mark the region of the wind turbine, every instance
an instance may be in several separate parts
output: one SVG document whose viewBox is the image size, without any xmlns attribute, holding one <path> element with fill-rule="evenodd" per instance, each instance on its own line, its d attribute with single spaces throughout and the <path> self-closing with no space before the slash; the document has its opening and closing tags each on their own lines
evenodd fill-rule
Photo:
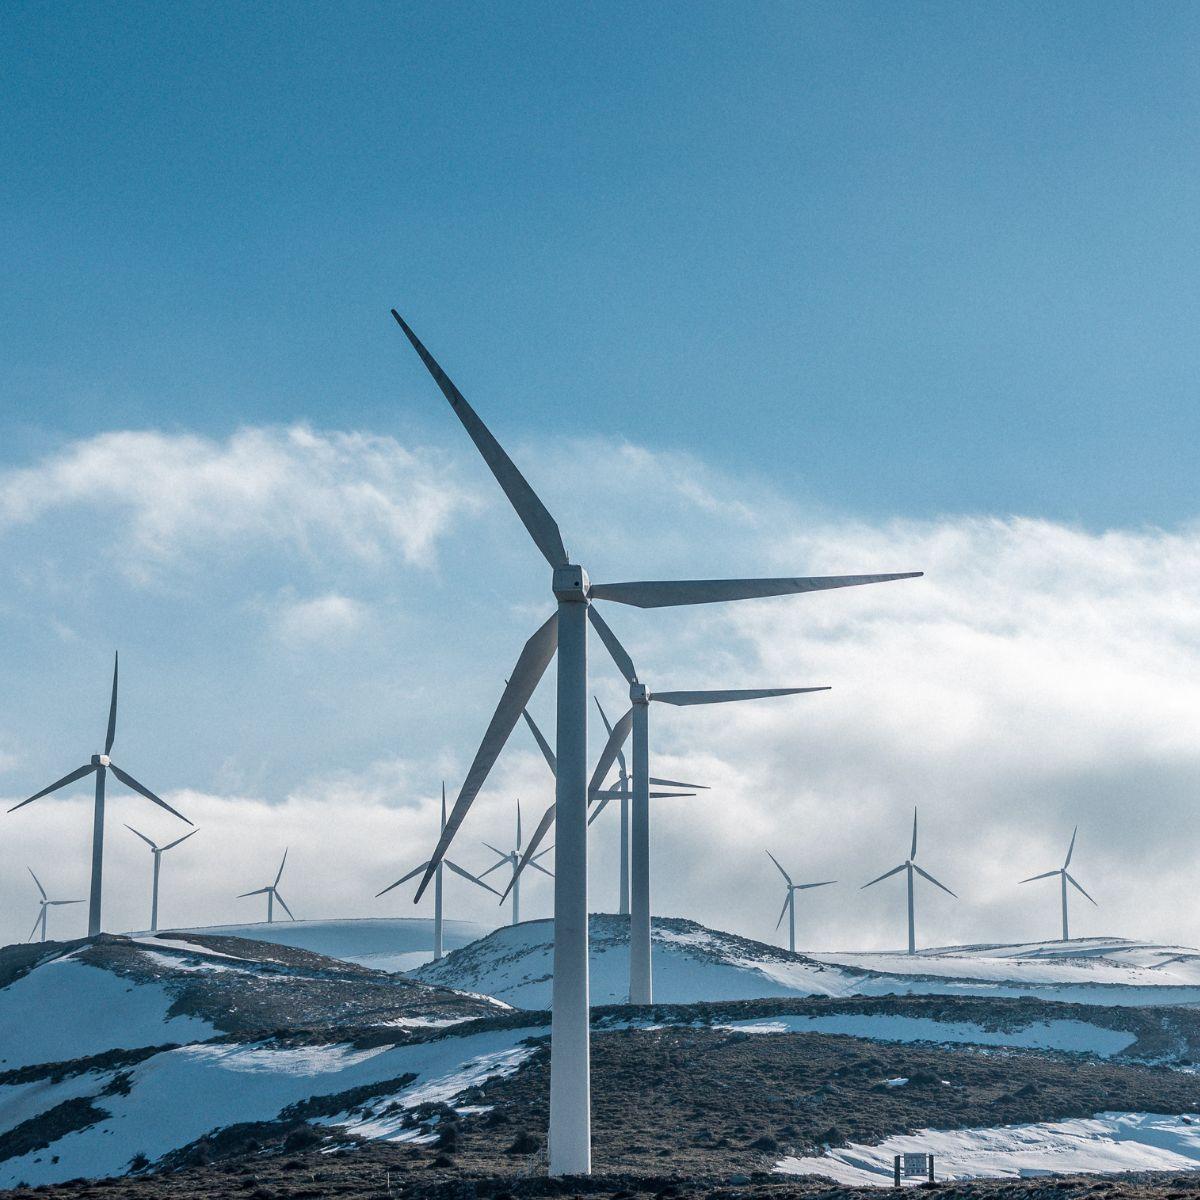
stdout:
<svg viewBox="0 0 1200 1200">
<path fill-rule="evenodd" d="M 620 770 L 618 788 L 589 792 L 590 801 L 600 800 L 589 815 L 588 826 L 594 823 L 610 800 L 620 799 L 621 828 L 619 872 L 619 911 L 621 915 L 629 915 L 629 827 L 628 814 L 630 794 L 624 754 L 618 748 L 617 757 Z M 546 760 L 552 775 L 556 774 L 555 758 L 544 736 L 527 710 L 523 710 L 523 716 Z M 650 777 L 650 785 L 707 790 L 706 786 Z M 694 796 L 695 791 L 657 791 L 650 793 L 650 798 L 684 798 Z M 539 840 L 553 820 L 553 803 L 539 825 Z M 597 699 L 597 706 L 610 738 L 613 732 Z M 518 863 L 509 887 L 520 886 L 516 878 L 522 868 Z"/>
<path fill-rule="evenodd" d="M 444 866 L 495 895 L 499 895 L 494 889 L 450 860 L 444 858 L 435 867 L 435 902 L 433 959 L 438 962 L 443 956 L 443 889 L 442 870 Z M 375 895 L 376 899 L 427 870 L 429 865 L 429 859 Z M 443 782 L 441 805 L 441 830 L 446 828 L 446 803 L 445 786 Z"/>
<path fill-rule="evenodd" d="M 629 1003 L 643 1005 L 653 1004 L 650 893 L 649 776 L 649 706 L 652 700 L 676 706 L 707 705 L 830 690 L 826 687 L 722 690 L 701 690 L 652 693 L 638 677 L 630 656 L 605 621 L 593 612 L 592 618 L 598 634 L 629 684 L 631 707 L 614 726 L 592 776 L 591 793 L 594 798 L 632 728 L 633 738 L 633 789 L 631 847 L 631 884 L 629 970 Z M 534 833 L 518 871 L 533 855 L 555 816 L 550 810 Z"/>
<path fill-rule="evenodd" d="M 82 903 L 82 900 L 50 900 L 32 868 L 27 868 L 33 879 L 41 896 L 39 914 L 26 941 L 32 941 L 40 926 L 40 940 L 44 943 L 47 939 L 47 915 L 49 907 Z"/>
<path fill-rule="evenodd" d="M 517 925 L 520 921 L 520 883 L 515 874 L 521 857 L 522 843 L 522 829 L 520 800 L 517 799 L 516 836 L 515 849 L 505 852 L 486 842 L 482 843 L 498 857 L 498 861 L 480 875 L 481 879 L 503 866 L 509 866 L 514 873 L 509 889 L 512 897 L 512 910 L 511 925 Z M 535 860 L 549 853 L 553 847 L 547 847 L 529 861 L 531 866 L 553 879 L 553 873 Z"/>
<path fill-rule="evenodd" d="M 810 883 L 794 884 L 790 877 L 770 851 L 765 852 L 783 876 L 786 884 L 786 894 L 784 904 L 775 928 L 779 929 L 785 915 L 789 916 L 789 951 L 795 953 L 795 892 L 802 890 L 807 890 L 832 884 L 838 881 L 826 881 Z"/>
<path fill-rule="evenodd" d="M 106 773 L 110 771 L 128 787 L 190 825 L 193 823 L 110 760 L 109 755 L 115 740 L 118 685 L 118 659 L 115 653 L 111 699 L 103 754 L 93 755 L 90 762 L 82 766 L 10 809 L 14 811 L 91 774 L 95 774 L 95 792 L 93 826 L 91 875 L 89 900 L 88 937 L 96 936 L 101 930 L 101 907 Z"/>
<path fill-rule="evenodd" d="M 1073 832 L 1068 851 L 1062 867 L 1057 869 L 1034 876 L 1019 882 L 1024 883 L 1060 875 L 1061 891 L 1062 941 L 1069 941 L 1068 910 L 1068 882 L 1095 905 L 1098 904 L 1068 872 L 1072 857 L 1077 834 L 1077 826 Z"/>
<path fill-rule="evenodd" d="M 267 897 L 267 923 L 273 923 L 274 901 L 278 901 L 291 920 L 295 922 L 295 918 L 277 888 L 284 869 L 289 848 L 285 848 L 278 872 L 272 884 L 241 894 L 236 898 L 243 898 L 264 893 Z"/>
<path fill-rule="evenodd" d="M 393 316 L 448 401 L 552 571 L 551 586 L 557 609 L 526 642 L 478 749 L 416 895 L 419 901 L 552 657 L 558 653 L 556 806 L 562 811 L 557 821 L 549 1131 L 549 1172 L 552 1176 L 590 1174 L 591 1160 L 587 889 L 587 625 L 593 601 L 602 599 L 647 608 L 716 602 L 812 591 L 911 577 L 919 573 L 808 578 L 660 581 L 593 584 L 584 568 L 569 559 L 557 523 L 496 439 L 401 316 L 393 309 Z M 586 489 L 590 478 L 580 472 L 577 487 Z"/>
<path fill-rule="evenodd" d="M 862 890 L 902 871 L 907 871 L 908 935 L 908 955 L 916 954 L 915 941 L 914 872 L 957 899 L 956 894 L 935 879 L 915 863 L 917 851 L 917 811 L 914 807 L 913 833 L 910 855 L 905 862 L 862 886 Z"/>
<path fill-rule="evenodd" d="M 160 847 L 153 841 L 130 825 L 126 824 L 127 828 L 150 847 L 153 855 L 152 900 L 150 932 L 158 932 L 158 902 L 161 859 L 162 854 L 185 841 L 200 830 L 195 829 L 164 846 Z"/>
</svg>

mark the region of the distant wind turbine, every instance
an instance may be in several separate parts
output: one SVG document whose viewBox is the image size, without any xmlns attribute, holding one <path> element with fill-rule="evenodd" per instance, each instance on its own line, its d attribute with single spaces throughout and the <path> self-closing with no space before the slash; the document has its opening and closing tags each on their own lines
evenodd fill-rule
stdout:
<svg viewBox="0 0 1200 1200">
<path fill-rule="evenodd" d="M 162 847 L 130 825 L 126 824 L 127 828 L 150 847 L 153 855 L 152 898 L 150 932 L 158 932 L 158 905 L 161 858 L 162 854 L 171 849 L 176 847 L 199 831 L 195 829 Z"/>
<path fill-rule="evenodd" d="M 1073 832 L 1068 851 L 1062 867 L 1019 881 L 1025 883 L 1060 875 L 1061 897 L 1062 941 L 1069 941 L 1068 908 L 1068 882 L 1096 906 L 1097 903 L 1067 871 L 1072 859 L 1078 828 L 1076 827 Z"/>
<path fill-rule="evenodd" d="M 600 815 L 611 799 L 621 800 L 621 825 L 619 871 L 619 913 L 629 915 L 629 804 L 631 796 L 624 754 L 618 748 L 619 778 L 617 788 L 589 792 L 589 801 L 594 804 L 588 819 L 589 827 Z M 523 710 L 523 716 L 548 765 L 552 775 L 557 775 L 554 755 L 541 731 L 527 710 Z M 651 786 L 708 790 L 706 786 L 650 777 Z M 650 793 L 649 798 L 685 798 L 694 796 L 695 791 L 657 791 Z M 539 825 L 539 838 L 544 835 L 554 817 L 554 805 L 550 804 Z M 597 698 L 596 703 L 608 734 L 612 737 L 612 729 Z M 509 887 L 516 886 L 514 882 L 522 869 L 519 864 Z"/>
<path fill-rule="evenodd" d="M 515 874 L 521 857 L 522 843 L 522 828 L 520 800 L 516 802 L 516 834 L 515 849 L 505 852 L 486 842 L 482 843 L 498 857 L 498 861 L 491 867 L 481 873 L 480 879 L 505 866 L 509 866 L 514 874 L 509 888 L 512 898 L 511 925 L 520 924 L 520 883 Z M 551 851 L 552 845 L 531 858 L 529 865 L 551 878 L 554 874 L 536 860 Z"/>
<path fill-rule="evenodd" d="M 465 778 L 445 828 L 414 899 L 419 901 L 554 655 L 558 656 L 556 803 L 560 812 L 556 827 L 556 849 L 548 1165 L 550 1176 L 591 1173 L 590 1048 L 587 876 L 587 631 L 595 600 L 652 608 L 720 602 L 802 593 L 915 577 L 918 573 L 834 577 L 593 583 L 583 567 L 569 559 L 558 524 L 498 441 L 398 312 L 391 314 L 433 378 L 552 571 L 551 588 L 556 610 L 525 643 Z M 586 490 L 593 482 L 590 471 L 579 469 L 573 487 Z"/>
<path fill-rule="evenodd" d="M 243 898 L 264 893 L 267 897 L 267 923 L 273 923 L 274 901 L 278 901 L 291 920 L 295 921 L 295 917 L 278 890 L 278 885 L 284 869 L 289 848 L 285 848 L 282 860 L 273 884 L 241 894 L 236 898 Z"/>
<path fill-rule="evenodd" d="M 41 897 L 39 913 L 27 941 L 32 941 L 40 926 L 40 941 L 45 942 L 47 938 L 47 915 L 49 907 L 82 903 L 82 900 L 50 900 L 32 868 L 27 868 L 33 879 Z"/>
<path fill-rule="evenodd" d="M 630 656 L 607 624 L 594 609 L 589 614 L 598 635 L 629 685 L 631 706 L 612 729 L 591 779 L 590 797 L 594 800 L 625 740 L 633 733 L 633 779 L 631 847 L 631 884 L 629 970 L 629 1003 L 643 1005 L 653 1004 L 650 885 L 649 786 L 649 705 L 653 701 L 679 706 L 707 705 L 825 691 L 828 687 L 679 691 L 652 693 L 638 677 Z M 554 818 L 553 805 L 537 828 L 518 868 L 518 874 L 535 852 Z"/>
<path fill-rule="evenodd" d="M 110 771 L 128 787 L 191 826 L 192 822 L 111 761 L 109 755 L 115 738 L 118 688 L 118 659 L 115 653 L 111 699 L 103 754 L 92 755 L 90 763 L 84 765 L 28 798 L 8 811 L 14 811 L 91 774 L 95 774 L 95 789 L 88 927 L 88 937 L 97 935 L 101 929 L 101 906 L 106 772 Z"/>
<path fill-rule="evenodd" d="M 457 874 L 495 895 L 500 895 L 492 887 L 444 857 L 437 865 L 435 873 L 435 906 L 433 959 L 438 962 L 443 956 L 443 890 L 442 869 L 444 865 Z M 427 870 L 429 865 L 428 860 L 376 894 L 376 899 Z M 443 782 L 441 805 L 441 829 L 444 830 L 446 825 L 446 803 L 445 786 Z"/>
<path fill-rule="evenodd" d="M 785 915 L 789 916 L 789 950 L 795 953 L 795 892 L 802 890 L 807 890 L 830 885 L 838 881 L 826 881 L 795 884 L 779 862 L 770 852 L 766 851 L 768 856 L 783 876 L 786 886 L 786 894 L 783 907 L 775 928 L 779 929 Z"/>
<path fill-rule="evenodd" d="M 864 889 L 902 871 L 907 871 L 908 952 L 909 956 L 916 953 L 915 938 L 914 879 L 914 873 L 920 876 L 957 899 L 956 894 L 914 863 L 917 852 L 917 811 L 914 807 L 913 829 L 910 856 L 906 861 L 866 884 L 860 890 Z"/>
</svg>

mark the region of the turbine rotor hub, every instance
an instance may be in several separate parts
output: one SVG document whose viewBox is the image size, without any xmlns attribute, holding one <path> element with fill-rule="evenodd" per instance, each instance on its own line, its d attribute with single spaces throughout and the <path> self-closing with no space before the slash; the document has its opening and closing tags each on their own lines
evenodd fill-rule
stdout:
<svg viewBox="0 0 1200 1200">
<path fill-rule="evenodd" d="M 111 760 L 107 754 L 92 755 L 92 764 L 98 766 L 107 767 L 111 764 Z"/>
<path fill-rule="evenodd" d="M 590 580 L 585 569 L 578 565 L 570 564 L 553 569 L 552 588 L 557 599 L 561 602 L 572 602 L 587 603 Z"/>
<path fill-rule="evenodd" d="M 651 694 L 648 688 L 641 682 L 630 683 L 629 692 L 630 699 L 632 704 L 646 705 L 650 702 Z"/>
</svg>

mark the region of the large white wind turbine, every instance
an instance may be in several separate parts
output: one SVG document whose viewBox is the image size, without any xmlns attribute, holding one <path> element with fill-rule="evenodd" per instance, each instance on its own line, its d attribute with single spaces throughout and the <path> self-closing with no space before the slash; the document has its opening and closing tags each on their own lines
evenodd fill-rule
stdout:
<svg viewBox="0 0 1200 1200">
<path fill-rule="evenodd" d="M 163 853 L 179 845 L 200 830 L 195 829 L 164 846 L 160 847 L 152 840 L 131 826 L 126 824 L 127 828 L 150 847 L 153 855 L 152 898 L 150 932 L 158 932 L 158 905 L 161 857 Z"/>
<path fill-rule="evenodd" d="M 272 884 L 241 894 L 236 898 L 243 898 L 264 893 L 267 897 L 267 923 L 273 923 L 274 901 L 278 901 L 291 920 L 295 922 L 295 918 L 277 888 L 284 869 L 289 848 L 285 848 L 277 874 Z"/>
<path fill-rule="evenodd" d="M 526 642 L 482 740 L 414 900 L 419 900 L 557 649 L 558 659 L 556 806 L 555 943 L 553 968 L 549 1134 L 549 1173 L 554 1176 L 590 1173 L 591 1160 L 587 894 L 587 625 L 592 602 L 600 599 L 647 608 L 716 602 L 821 590 L 909 577 L 919 574 L 734 580 L 649 581 L 593 585 L 583 567 L 569 560 L 557 523 L 486 426 L 395 309 L 392 314 L 446 398 L 552 570 L 551 588 L 557 609 Z M 575 486 L 586 490 L 590 478 L 581 470 Z"/>
<path fill-rule="evenodd" d="M 521 859 L 522 843 L 522 824 L 520 800 L 516 801 L 516 836 L 514 849 L 507 853 L 486 842 L 482 843 L 497 856 L 497 862 L 481 874 L 480 879 L 505 866 L 509 867 L 512 873 L 512 878 L 508 891 L 512 895 L 511 925 L 517 925 L 520 921 L 520 883 L 516 875 L 517 867 Z M 536 860 L 550 852 L 553 847 L 548 847 L 532 858 L 529 865 L 553 879 L 553 873 Z"/>
<path fill-rule="evenodd" d="M 789 951 L 795 953 L 795 892 L 802 890 L 807 890 L 830 885 L 838 881 L 826 881 L 795 884 L 776 858 L 769 851 L 765 852 L 783 876 L 786 887 L 786 896 L 775 929 L 779 929 L 785 915 L 789 916 Z"/>
<path fill-rule="evenodd" d="M 828 687 L 651 692 L 637 677 L 632 660 L 607 623 L 593 611 L 591 616 L 598 634 L 629 684 L 631 707 L 612 729 L 591 779 L 590 798 L 594 800 L 624 741 L 633 733 L 633 789 L 631 823 L 631 881 L 629 965 L 629 1003 L 644 1005 L 653 1004 L 650 886 L 649 785 L 649 705 L 653 701 L 679 706 L 708 705 L 821 691 Z M 518 872 L 537 850 L 555 816 L 551 809 L 535 831 Z"/>
<path fill-rule="evenodd" d="M 497 896 L 500 895 L 492 887 L 444 857 L 435 867 L 435 906 L 433 959 L 438 962 L 443 956 L 443 890 L 442 867 L 446 867 L 455 873 Z M 376 894 L 377 898 L 426 871 L 431 861 L 427 860 L 393 883 Z M 444 831 L 446 826 L 446 801 L 445 786 L 443 782 L 441 804 L 441 830 Z"/>
<path fill-rule="evenodd" d="M 866 884 L 862 885 L 862 890 L 902 871 L 907 871 L 908 954 L 912 955 L 916 953 L 915 936 L 914 872 L 957 899 L 956 894 L 942 884 L 915 863 L 917 851 L 917 811 L 914 807 L 913 829 L 910 856 L 906 861 Z"/>
<path fill-rule="evenodd" d="M 619 874 L 619 912 L 624 916 L 629 914 L 629 829 L 628 812 L 631 795 L 623 750 L 618 749 L 617 755 L 620 770 L 618 785 L 615 789 L 599 790 L 589 789 L 589 801 L 594 804 L 588 819 L 589 826 L 598 818 L 610 800 L 619 798 L 622 824 L 620 845 Z M 527 710 L 523 710 L 523 716 L 545 758 L 552 775 L 557 774 L 554 755 L 541 731 Z M 694 788 L 707 790 L 705 786 L 650 777 L 651 786 L 666 786 L 676 788 Z M 687 798 L 695 795 L 695 791 L 657 791 L 649 793 L 649 798 Z M 538 827 L 539 841 L 553 821 L 554 805 L 551 804 Z M 519 886 L 519 875 L 524 866 L 518 860 L 507 890 L 512 890 Z M 597 705 L 609 736 L 612 737 L 612 729 L 597 699 Z M 538 857 L 547 852 L 540 851 Z"/>
<path fill-rule="evenodd" d="M 91 774 L 95 773 L 95 789 L 88 927 L 88 937 L 98 934 L 101 928 L 101 906 L 106 773 L 110 771 L 128 787 L 190 825 L 193 823 L 110 760 L 109 756 L 115 737 L 117 709 L 118 659 L 115 653 L 112 689 L 105 744 L 103 753 L 92 756 L 90 763 L 84 765 L 28 798 L 8 811 L 14 811 Z"/>
<path fill-rule="evenodd" d="M 1097 903 L 1067 870 L 1071 862 L 1077 833 L 1077 826 L 1073 832 L 1068 851 L 1062 867 L 1058 869 L 1043 873 L 1020 881 L 1024 883 L 1060 875 L 1061 898 L 1062 941 L 1067 942 L 1069 938 L 1068 911 L 1068 882 L 1096 906 Z"/>
<path fill-rule="evenodd" d="M 27 941 L 32 941 L 40 926 L 40 941 L 45 942 L 47 938 L 47 915 L 49 907 L 82 903 L 82 900 L 50 900 L 32 868 L 27 868 L 33 879 L 40 894 L 40 904 L 39 913 Z"/>
</svg>

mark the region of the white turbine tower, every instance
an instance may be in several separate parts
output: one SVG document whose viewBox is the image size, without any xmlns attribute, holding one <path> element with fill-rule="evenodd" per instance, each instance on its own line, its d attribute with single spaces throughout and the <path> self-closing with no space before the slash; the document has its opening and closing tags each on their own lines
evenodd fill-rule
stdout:
<svg viewBox="0 0 1200 1200">
<path fill-rule="evenodd" d="M 631 796 L 623 751 L 618 750 L 617 755 L 620 770 L 618 788 L 598 791 L 589 790 L 589 802 L 599 801 L 591 811 L 588 821 L 589 827 L 598 817 L 611 799 L 621 800 L 621 816 L 622 820 L 619 867 L 619 913 L 629 915 L 629 832 L 628 809 Z M 523 710 L 524 718 L 544 756 L 552 775 L 557 774 L 554 755 L 536 723 L 527 710 Z M 707 790 L 706 786 L 650 777 L 650 785 Z M 687 798 L 695 795 L 695 791 L 658 791 L 649 793 L 649 798 Z M 553 821 L 554 805 L 550 805 L 538 826 L 540 839 Z M 609 736 L 614 732 L 597 700 L 597 705 Z M 519 886 L 517 878 L 522 868 L 518 862 L 509 888 Z M 537 857 L 547 852 L 542 850 Z"/>
<path fill-rule="evenodd" d="M 629 1003 L 643 1005 L 653 1004 L 650 883 L 649 788 L 649 705 L 654 701 L 677 706 L 707 705 L 830 690 L 826 687 L 769 689 L 701 690 L 652 693 L 638 678 L 630 656 L 606 623 L 593 611 L 592 618 L 598 634 L 629 684 L 632 705 L 612 730 L 592 776 L 590 798 L 594 800 L 623 743 L 633 730 L 633 789 L 631 823 L 631 884 L 629 966 Z M 533 855 L 555 818 L 553 805 L 534 833 L 517 873 Z"/>
<path fill-rule="evenodd" d="M 443 887 L 442 870 L 443 866 L 495 895 L 500 895 L 494 889 L 450 860 L 444 858 L 435 867 L 435 906 L 433 959 L 438 962 L 443 956 Z M 429 865 L 428 859 L 399 879 L 376 894 L 377 898 L 426 871 Z M 446 803 L 445 786 L 443 782 L 441 804 L 441 831 L 446 828 Z"/>
<path fill-rule="evenodd" d="M 1096 906 L 1097 903 L 1067 870 L 1071 862 L 1077 833 L 1077 826 L 1073 832 L 1068 851 L 1062 867 L 1057 869 L 1034 876 L 1019 882 L 1024 883 L 1060 875 L 1061 895 L 1062 942 L 1069 941 L 1068 908 L 1068 882 Z"/>
<path fill-rule="evenodd" d="M 786 886 L 786 896 L 775 928 L 777 932 L 786 914 L 789 918 L 789 951 L 795 953 L 795 892 L 802 890 L 807 890 L 830 885 L 838 881 L 825 881 L 809 883 L 795 884 L 776 858 L 770 852 L 766 851 L 768 856 L 783 876 Z"/>
<path fill-rule="evenodd" d="M 97 935 L 101 928 L 101 907 L 106 773 L 110 771 L 128 787 L 190 825 L 193 823 L 110 760 L 109 756 L 115 737 L 117 709 L 118 661 L 115 653 L 112 689 L 104 752 L 93 756 L 89 762 L 15 806 L 11 812 L 91 774 L 95 774 L 95 792 L 93 822 L 92 855 L 89 901 L 88 937 Z"/>
<path fill-rule="evenodd" d="M 272 884 L 241 894 L 236 898 L 243 898 L 264 893 L 267 897 L 267 923 L 273 923 L 274 901 L 278 901 L 291 920 L 295 922 L 295 918 L 277 888 L 284 869 L 289 848 L 285 848 L 277 874 Z"/>
<path fill-rule="evenodd" d="M 32 868 L 27 868 L 40 894 L 40 904 L 39 913 L 27 941 L 32 941 L 40 926 L 40 941 L 45 942 L 47 938 L 47 915 L 49 907 L 82 903 L 82 900 L 50 900 Z"/>
<path fill-rule="evenodd" d="M 589 995 L 587 903 L 587 625 L 592 602 L 601 599 L 647 608 L 716 602 L 821 590 L 909 577 L 918 574 L 741 580 L 648 581 L 593 585 L 583 567 L 569 560 L 557 523 L 486 426 L 398 313 L 391 313 L 431 374 L 552 570 L 551 588 L 557 609 L 526 642 L 470 767 L 441 838 L 414 899 L 420 899 L 552 657 L 558 652 L 556 803 L 561 816 L 557 819 L 549 1123 L 549 1172 L 553 1177 L 591 1172 Z M 576 485 L 583 491 L 591 482 L 582 471 Z"/>
<path fill-rule="evenodd" d="M 910 855 L 906 861 L 866 884 L 862 886 L 862 890 L 902 871 L 907 871 L 908 955 L 916 954 L 915 932 L 914 873 L 920 876 L 957 899 L 956 894 L 942 884 L 915 863 L 917 851 L 917 811 L 914 807 L 913 833 Z"/>
<path fill-rule="evenodd" d="M 127 828 L 150 847 L 153 858 L 151 919 L 150 932 L 158 932 L 158 905 L 161 858 L 162 854 L 171 849 L 176 847 L 200 830 L 195 829 L 164 846 L 160 847 L 153 841 L 130 825 L 126 824 Z"/>
<path fill-rule="evenodd" d="M 522 844 L 522 824 L 520 802 L 519 798 L 516 803 L 516 839 L 514 849 L 507 853 L 486 842 L 482 843 L 497 856 L 498 861 L 491 867 L 481 873 L 480 879 L 507 865 L 513 873 L 512 881 L 505 894 L 512 893 L 511 925 L 520 924 L 520 883 L 516 876 L 517 868 L 521 858 Z M 536 860 L 549 853 L 553 847 L 548 847 L 532 858 L 529 864 L 552 879 L 554 874 Z"/>
</svg>

